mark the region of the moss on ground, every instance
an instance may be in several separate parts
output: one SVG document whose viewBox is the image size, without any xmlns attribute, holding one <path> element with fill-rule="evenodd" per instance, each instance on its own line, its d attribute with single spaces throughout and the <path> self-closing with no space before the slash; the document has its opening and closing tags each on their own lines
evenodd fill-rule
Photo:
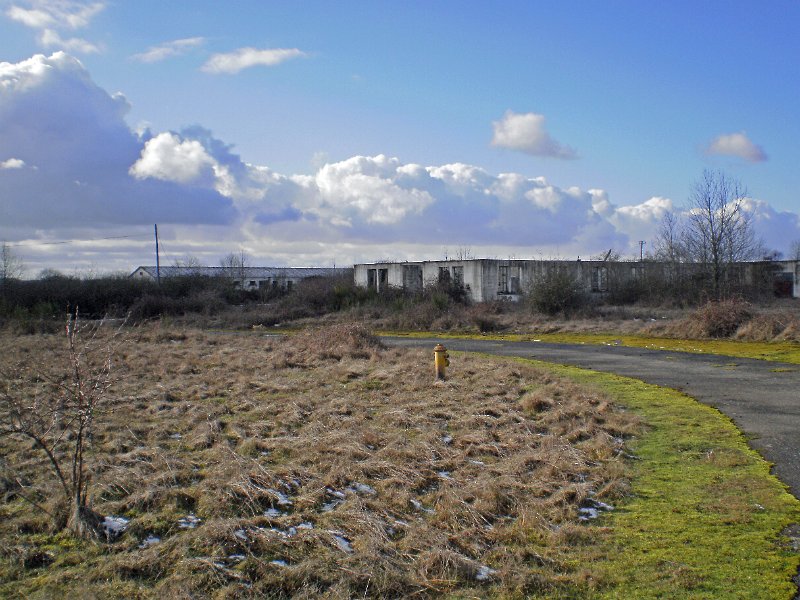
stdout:
<svg viewBox="0 0 800 600">
<path fill-rule="evenodd" d="M 781 534 L 789 525 L 800 522 L 800 504 L 770 472 L 770 465 L 747 445 L 744 436 L 725 415 L 679 392 L 618 376 L 537 362 L 539 366 L 606 391 L 618 405 L 636 412 L 648 425 L 647 434 L 629 444 L 636 456 L 631 497 L 603 522 L 610 528 L 610 536 L 594 563 L 595 576 L 604 583 L 597 596 L 603 598 L 793 598 L 798 589 L 791 579 L 799 571 L 800 555 Z"/>
</svg>

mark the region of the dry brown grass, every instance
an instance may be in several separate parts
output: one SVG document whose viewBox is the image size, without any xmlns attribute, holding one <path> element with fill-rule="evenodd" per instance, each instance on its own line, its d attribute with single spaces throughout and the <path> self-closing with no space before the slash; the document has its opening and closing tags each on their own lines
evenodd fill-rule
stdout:
<svg viewBox="0 0 800 600">
<path fill-rule="evenodd" d="M 580 521 L 581 509 L 598 501 L 611 504 L 628 492 L 623 455 L 624 439 L 639 430 L 635 417 L 616 410 L 600 395 L 525 365 L 473 356 L 456 357 L 448 382 L 434 383 L 431 352 L 388 349 L 358 326 L 334 326 L 288 339 L 172 330 L 155 325 L 133 331 L 116 365 L 120 379 L 111 411 L 102 416 L 93 442 L 96 480 L 93 504 L 102 514 L 132 517 L 127 532 L 116 542 L 76 556 L 73 547 L 55 548 L 44 517 L 21 502 L 10 484 L 0 505 L 1 589 L 25 593 L 50 589 L 107 596 L 347 598 L 353 597 L 518 596 L 533 594 L 577 596 L 601 583 L 591 576 L 592 544 L 605 530 Z M 56 337 L 3 338 L 8 356 L 55 365 L 59 359 L 42 348 L 58 341 Z M 44 496 L 49 482 L 30 449 L 5 443 L 2 450 Z M 202 519 L 196 528 L 182 528 L 178 521 L 190 513 Z M 36 568 L 36 553 L 49 552 L 50 568 Z M 145 548 L 138 547 L 153 534 L 162 541 Z"/>
<path fill-rule="evenodd" d="M 739 300 L 725 300 L 718 302 L 710 302 L 682 317 L 667 321 L 660 321 L 648 324 L 643 328 L 642 333 L 649 335 L 688 339 L 722 338 L 761 342 L 778 341 L 800 341 L 800 313 L 794 304 L 758 307 Z"/>
</svg>

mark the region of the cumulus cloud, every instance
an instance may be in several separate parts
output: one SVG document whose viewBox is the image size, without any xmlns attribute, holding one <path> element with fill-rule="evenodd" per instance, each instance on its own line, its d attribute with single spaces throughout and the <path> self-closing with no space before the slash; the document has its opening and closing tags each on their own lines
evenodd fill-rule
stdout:
<svg viewBox="0 0 800 600">
<path fill-rule="evenodd" d="M 16 169 L 20 169 L 24 167 L 25 163 L 23 160 L 15 158 L 11 158 L 4 161 L 0 162 L 0 169 L 9 169 L 7 170 Z"/>
<path fill-rule="evenodd" d="M 743 200 L 744 206 L 752 216 L 752 222 L 756 233 L 764 242 L 768 250 L 777 250 L 788 256 L 791 243 L 800 240 L 800 215 L 793 212 L 776 210 L 766 202 L 762 200 L 748 198 Z"/>
<path fill-rule="evenodd" d="M 661 197 L 653 197 L 639 204 L 616 207 L 612 206 L 612 211 L 606 216 L 616 230 L 624 234 L 631 240 L 652 240 L 655 236 L 665 215 L 674 209 L 672 199 Z"/>
<path fill-rule="evenodd" d="M 554 140 L 545 129 L 545 116 L 535 113 L 516 113 L 508 109 L 501 120 L 492 122 L 494 133 L 491 145 L 497 147 L 518 151 L 535 156 L 550 157 L 564 159 L 573 159 L 577 157 L 575 150 Z"/>
<path fill-rule="evenodd" d="M 105 8 L 105 2 L 83 2 L 72 0 L 34 0 L 23 6 L 12 4 L 6 11 L 6 17 L 38 31 L 37 42 L 45 48 L 56 48 L 72 52 L 89 53 L 99 52 L 99 47 L 93 43 L 78 37 L 63 38 L 58 30 L 77 30 L 88 26 L 93 18 Z"/>
<path fill-rule="evenodd" d="M 201 37 L 191 37 L 172 41 L 156 46 L 149 47 L 145 52 L 133 55 L 131 58 L 140 62 L 147 63 L 159 62 L 168 58 L 184 54 L 192 49 L 205 43 L 205 38 Z"/>
<path fill-rule="evenodd" d="M 763 149 L 751 141 L 744 131 L 736 133 L 723 134 L 715 138 L 708 146 L 706 152 L 711 155 L 725 155 L 738 157 L 750 162 L 762 162 L 767 160 L 767 156 Z"/>
<path fill-rule="evenodd" d="M 295 48 L 289 49 L 259 49 L 247 47 L 249 48 L 241 48 L 229 53 L 221 53 L 212 55 L 202 67 L 203 71 L 213 74 L 235 74 L 244 69 L 256 66 L 274 66 L 291 59 L 306 56 L 305 52 Z"/>
<path fill-rule="evenodd" d="M 175 134 L 167 132 L 157 135 L 146 142 L 140 157 L 129 170 L 130 174 L 140 179 L 152 178 L 186 184 L 197 181 L 212 170 L 215 161 L 208 155 L 201 143 L 195 140 L 184 140 Z"/>
<path fill-rule="evenodd" d="M 0 237 L 18 241 L 22 236 L 92 238 L 151 231 L 153 222 L 177 232 L 173 251 L 207 257 L 210 264 L 240 245 L 259 261 L 316 264 L 385 257 L 436 258 L 444 247 L 470 246 L 476 254 L 487 256 L 586 256 L 611 248 L 632 254 L 638 240 L 650 240 L 665 212 L 673 208 L 669 198 L 653 197 L 632 206 L 616 206 L 604 190 L 555 186 L 545 178 L 513 173 L 493 174 L 474 164 L 423 165 L 384 155 L 355 156 L 336 162 L 321 160 L 310 174 L 282 174 L 262 165 L 249 164 L 210 131 L 200 126 L 165 132 L 133 132 L 123 119 L 130 107 L 124 96 L 100 89 L 79 61 L 59 51 L 49 57 L 38 55 L 19 63 L 0 63 L 0 227 Z M 767 239 L 799 239 L 798 214 L 775 212 L 767 203 L 754 203 L 758 231 Z M 116 243 L 117 261 L 140 262 L 146 243 Z M 98 246 L 92 256 L 111 261 L 109 247 Z M 54 259 L 42 246 L 42 261 Z"/>
<path fill-rule="evenodd" d="M 0 196 L 3 200 L 3 221 L 20 226 L 41 227 L 94 224 L 129 224 L 161 222 L 226 223 L 234 217 L 232 202 L 213 189 L 183 185 L 173 179 L 139 179 L 129 174 L 129 169 L 139 160 L 147 142 L 132 132 L 124 120 L 130 105 L 122 94 L 111 95 L 96 85 L 79 60 L 58 51 L 51 56 L 37 55 L 19 63 L 0 63 L 0 156 L 11 157 L 37 168 L 4 170 L 0 182 Z"/>
</svg>

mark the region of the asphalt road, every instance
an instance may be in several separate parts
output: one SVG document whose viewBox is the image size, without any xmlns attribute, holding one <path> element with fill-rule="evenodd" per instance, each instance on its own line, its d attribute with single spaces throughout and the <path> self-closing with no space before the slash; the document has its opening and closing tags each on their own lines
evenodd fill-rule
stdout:
<svg viewBox="0 0 800 600">
<path fill-rule="evenodd" d="M 796 365 L 723 356 L 660 351 L 618 346 L 596 346 L 486 340 L 428 339 L 391 337 L 382 338 L 387 345 L 433 348 L 440 341 L 450 350 L 480 352 L 506 356 L 522 357 L 613 373 L 638 379 L 646 382 L 679 390 L 729 416 L 748 437 L 751 446 L 774 465 L 773 473 L 787 485 L 795 497 L 800 498 L 800 365 Z"/>
</svg>

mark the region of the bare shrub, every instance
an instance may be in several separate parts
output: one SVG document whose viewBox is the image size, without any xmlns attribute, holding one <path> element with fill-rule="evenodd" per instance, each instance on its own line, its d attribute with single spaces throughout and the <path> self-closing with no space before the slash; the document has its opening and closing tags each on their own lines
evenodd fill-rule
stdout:
<svg viewBox="0 0 800 600">
<path fill-rule="evenodd" d="M 776 313 L 772 312 L 768 312 L 755 315 L 752 319 L 746 322 L 738 328 L 735 334 L 736 339 L 752 341 L 770 341 L 778 339 L 792 340 L 792 331 L 797 332 L 799 323 L 797 317 L 787 312 Z"/>
<path fill-rule="evenodd" d="M 10 465 L 16 485 L 14 492 L 40 510 L 51 515 L 57 526 L 66 526 L 78 537 L 90 538 L 99 535 L 99 517 L 89 505 L 89 493 L 92 476 L 88 458 L 90 453 L 96 417 L 101 414 L 110 385 L 114 336 L 109 339 L 101 334 L 101 324 L 81 325 L 77 312 L 67 317 L 65 330 L 67 349 L 57 365 L 43 365 L 36 363 L 19 364 L 4 374 L 4 384 L 0 397 L 0 436 L 8 438 L 12 444 L 31 443 L 33 448 L 42 454 L 56 480 L 55 488 L 61 493 L 53 493 L 45 488 L 31 489 L 23 482 L 31 477 L 30 469 L 37 466 L 30 464 Z M 41 496 L 50 501 L 51 511 L 43 506 Z M 60 514 L 64 508 L 68 514 Z"/>
<path fill-rule="evenodd" d="M 588 300 L 581 283 L 568 269 L 549 269 L 537 277 L 528 292 L 527 298 L 534 310 L 548 315 L 565 314 L 570 314 L 586 306 Z"/>
<path fill-rule="evenodd" d="M 688 318 L 697 324 L 704 337 L 719 338 L 726 338 L 731 336 L 745 323 L 750 320 L 753 314 L 753 309 L 749 303 L 736 299 L 728 299 L 730 300 L 711 301 L 700 307 Z"/>
</svg>

